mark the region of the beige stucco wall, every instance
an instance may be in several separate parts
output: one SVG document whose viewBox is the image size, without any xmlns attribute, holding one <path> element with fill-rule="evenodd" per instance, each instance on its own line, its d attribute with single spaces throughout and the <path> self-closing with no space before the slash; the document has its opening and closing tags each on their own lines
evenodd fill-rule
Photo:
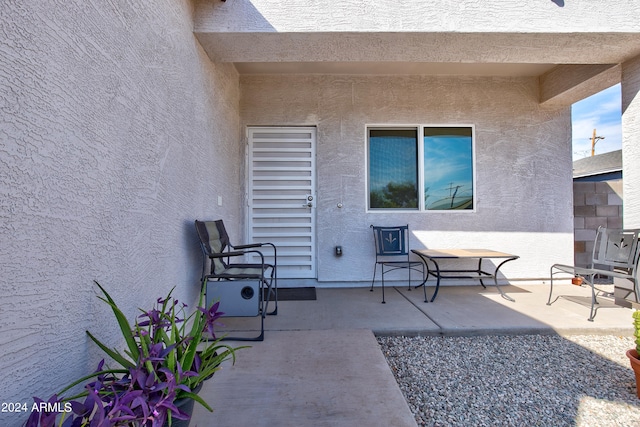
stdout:
<svg viewBox="0 0 640 427">
<path fill-rule="evenodd" d="M 414 233 L 411 246 L 488 248 L 519 254 L 521 259 L 504 267 L 504 273 L 511 278 L 546 278 L 551 263 L 572 261 L 573 235 L 570 127 L 570 108 L 544 109 L 537 102 L 537 78 L 497 78 L 405 76 L 288 76 L 241 76 L 241 125 L 316 125 L 318 130 L 317 155 L 318 190 L 316 207 L 318 246 L 318 277 L 321 282 L 370 281 L 374 259 L 370 224 L 409 224 Z M 448 213 L 366 213 L 365 130 L 367 124 L 475 124 L 476 149 L 477 211 Z M 333 247 L 343 245 L 344 255 L 339 258 L 333 256 Z"/>
<path fill-rule="evenodd" d="M 623 139 L 622 143 L 624 188 L 625 201 L 624 210 L 624 228 L 640 228 L 640 166 L 640 146 L 638 142 L 640 138 L 640 56 L 622 65 L 622 83 L 621 87 L 622 99 L 622 127 Z"/>
<path fill-rule="evenodd" d="M 189 1 L 160 0 L 151 2 L 78 2 L 52 1 L 4 2 L 0 10 L 0 273 L 0 394 L 3 402 L 30 402 L 34 394 L 46 398 L 74 379 L 94 369 L 99 359 L 84 332 L 87 328 L 114 346 L 120 346 L 113 317 L 95 295 L 94 279 L 102 283 L 132 319 L 138 306 L 148 306 L 175 285 L 177 297 L 192 305 L 196 300 L 201 259 L 193 224 L 194 218 L 228 218 L 230 233 L 237 235 L 242 229 L 234 221 L 240 214 L 242 180 L 236 164 L 242 163 L 238 118 L 239 78 L 232 65 L 211 63 L 192 34 L 192 7 Z M 10 413 L 0 413 L 0 425 L 20 425 L 24 419 Z M 223 206 L 217 206 L 217 196 L 222 196 Z"/>
</svg>

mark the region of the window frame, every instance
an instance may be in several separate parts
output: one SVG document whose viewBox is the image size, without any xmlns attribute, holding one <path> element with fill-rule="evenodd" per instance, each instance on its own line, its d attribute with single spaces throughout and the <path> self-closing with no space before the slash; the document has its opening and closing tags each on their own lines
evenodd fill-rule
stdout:
<svg viewBox="0 0 640 427">
<path fill-rule="evenodd" d="M 471 213 L 475 213 L 477 209 L 478 198 L 476 172 L 477 174 L 476 147 L 476 132 L 474 124 L 459 123 L 447 124 L 386 124 L 369 124 L 365 125 L 365 136 L 364 140 L 365 150 L 365 177 L 366 181 L 365 190 L 365 207 L 367 213 L 418 213 L 422 214 L 427 213 L 431 214 L 436 213 L 454 213 L 458 214 Z M 424 181 L 425 177 L 424 160 L 424 134 L 425 128 L 469 128 L 471 131 L 471 158 L 472 176 L 473 204 L 471 209 L 434 209 L 430 210 L 426 209 L 424 197 Z M 415 130 L 418 136 L 417 147 L 418 187 L 417 191 L 418 199 L 418 205 L 417 209 L 409 208 L 371 208 L 370 205 L 371 200 L 370 196 L 371 192 L 370 184 L 370 130 Z"/>
</svg>

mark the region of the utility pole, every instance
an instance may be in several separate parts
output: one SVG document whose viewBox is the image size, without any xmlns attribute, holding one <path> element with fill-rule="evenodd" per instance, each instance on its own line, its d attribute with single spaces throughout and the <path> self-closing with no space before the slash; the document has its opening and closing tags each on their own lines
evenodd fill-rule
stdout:
<svg viewBox="0 0 640 427">
<path fill-rule="evenodd" d="M 595 154 L 595 146 L 598 140 L 603 139 L 605 139 L 605 137 L 600 136 L 596 136 L 596 130 L 594 127 L 593 131 L 593 135 L 591 141 L 591 156 L 594 156 Z"/>
</svg>

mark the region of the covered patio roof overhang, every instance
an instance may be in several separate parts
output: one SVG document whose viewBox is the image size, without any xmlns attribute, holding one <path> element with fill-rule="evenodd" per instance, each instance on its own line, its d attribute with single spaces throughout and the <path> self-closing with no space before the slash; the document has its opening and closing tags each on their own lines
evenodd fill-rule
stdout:
<svg viewBox="0 0 640 427">
<path fill-rule="evenodd" d="M 196 36 L 213 62 L 233 62 L 240 74 L 286 74 L 291 73 L 316 74 L 411 74 L 461 76 L 465 75 L 484 76 L 534 76 L 540 78 L 540 104 L 548 103 L 568 105 L 620 82 L 620 64 L 640 54 L 640 36 L 631 33 L 617 34 L 513 34 L 459 33 L 445 34 L 421 33 L 247 33 L 196 32 Z"/>
<path fill-rule="evenodd" d="M 212 61 L 234 63 L 239 74 L 354 74 L 480 76 L 538 77 L 540 82 L 540 104 L 568 105 L 621 81 L 619 64 L 640 55 L 640 9 L 618 4 L 608 4 L 596 7 L 575 5 L 560 7 L 552 2 L 544 7 L 533 5 L 506 6 L 498 1 L 477 2 L 466 0 L 447 6 L 445 2 L 436 5 L 410 0 L 402 4 L 352 2 L 329 4 L 295 0 L 284 5 L 268 0 L 235 0 L 228 2 L 195 2 L 194 33 Z"/>
</svg>

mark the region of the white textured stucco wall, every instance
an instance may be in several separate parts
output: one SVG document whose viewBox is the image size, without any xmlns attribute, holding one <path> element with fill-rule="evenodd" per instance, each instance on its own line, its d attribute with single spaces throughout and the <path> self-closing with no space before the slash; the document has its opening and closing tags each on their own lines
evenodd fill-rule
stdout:
<svg viewBox="0 0 640 427">
<path fill-rule="evenodd" d="M 625 196 L 623 210 L 625 228 L 640 228 L 640 109 L 640 57 L 623 64 L 621 91 L 622 95 L 623 170 L 624 186 L 624 192 Z"/>
<path fill-rule="evenodd" d="M 194 218 L 227 218 L 231 234 L 238 235 L 243 228 L 234 222 L 240 215 L 242 179 L 237 165 L 242 163 L 238 116 L 239 82 L 233 65 L 212 64 L 192 34 L 192 6 L 188 0 L 160 0 L 136 2 L 57 1 L 7 1 L 0 8 L 0 243 L 0 400 L 29 403 L 34 394 L 46 398 L 74 379 L 95 369 L 98 354 L 83 332 L 88 329 L 114 345 L 121 345 L 111 313 L 95 296 L 94 278 L 104 285 L 129 316 L 137 315 L 136 307 L 150 305 L 173 286 L 177 286 L 176 294 L 188 304 L 195 302 L 202 259 L 193 226 Z M 0 413 L 0 425 L 19 425 L 23 421 L 14 414 Z M 222 195 L 223 207 L 214 203 Z"/>
<path fill-rule="evenodd" d="M 549 0 L 521 1 L 491 0 L 441 0 L 437 1 L 407 0 L 400 2 L 389 0 L 347 0 L 336 2 L 309 0 L 236 0 L 225 2 L 196 0 L 195 32 L 210 56 L 218 61 L 238 62 L 355 61 L 394 61 L 496 63 L 615 64 L 636 55 L 640 50 L 637 34 L 640 29 L 640 0 L 616 1 L 591 0 L 558 2 Z"/>
<path fill-rule="evenodd" d="M 243 125 L 316 125 L 318 129 L 317 158 L 318 191 L 316 209 L 318 228 L 318 279 L 329 282 L 371 280 L 374 255 L 369 224 L 409 223 L 414 235 L 412 246 L 489 248 L 519 254 L 521 259 L 506 265 L 504 271 L 509 278 L 538 278 L 548 276 L 549 266 L 556 262 L 571 262 L 573 250 L 570 108 L 544 109 L 537 102 L 537 78 L 506 78 L 403 76 L 318 76 L 311 75 L 256 76 L 241 76 L 241 119 Z M 366 213 L 365 130 L 367 124 L 474 124 L 476 141 L 477 212 L 429 213 Z M 340 259 L 333 256 L 334 245 L 342 245 L 345 253 Z M 345 207 L 337 208 L 338 201 Z"/>
<path fill-rule="evenodd" d="M 640 0 L 615 1 L 589 0 L 561 2 L 550 0 L 516 1 L 494 0 L 440 0 L 436 2 L 426 2 L 422 0 L 404 0 L 400 2 L 392 0 L 345 0 L 338 2 L 326 2 L 314 0 L 235 0 L 223 4 L 206 0 L 194 0 L 198 13 L 195 27 L 210 27 L 216 31 L 233 32 L 303 32 L 307 31 L 320 32 L 350 31 L 357 32 L 395 31 L 410 32 L 465 32 L 568 33 L 637 31 L 640 25 Z M 205 13 L 215 9 L 216 14 Z"/>
</svg>

